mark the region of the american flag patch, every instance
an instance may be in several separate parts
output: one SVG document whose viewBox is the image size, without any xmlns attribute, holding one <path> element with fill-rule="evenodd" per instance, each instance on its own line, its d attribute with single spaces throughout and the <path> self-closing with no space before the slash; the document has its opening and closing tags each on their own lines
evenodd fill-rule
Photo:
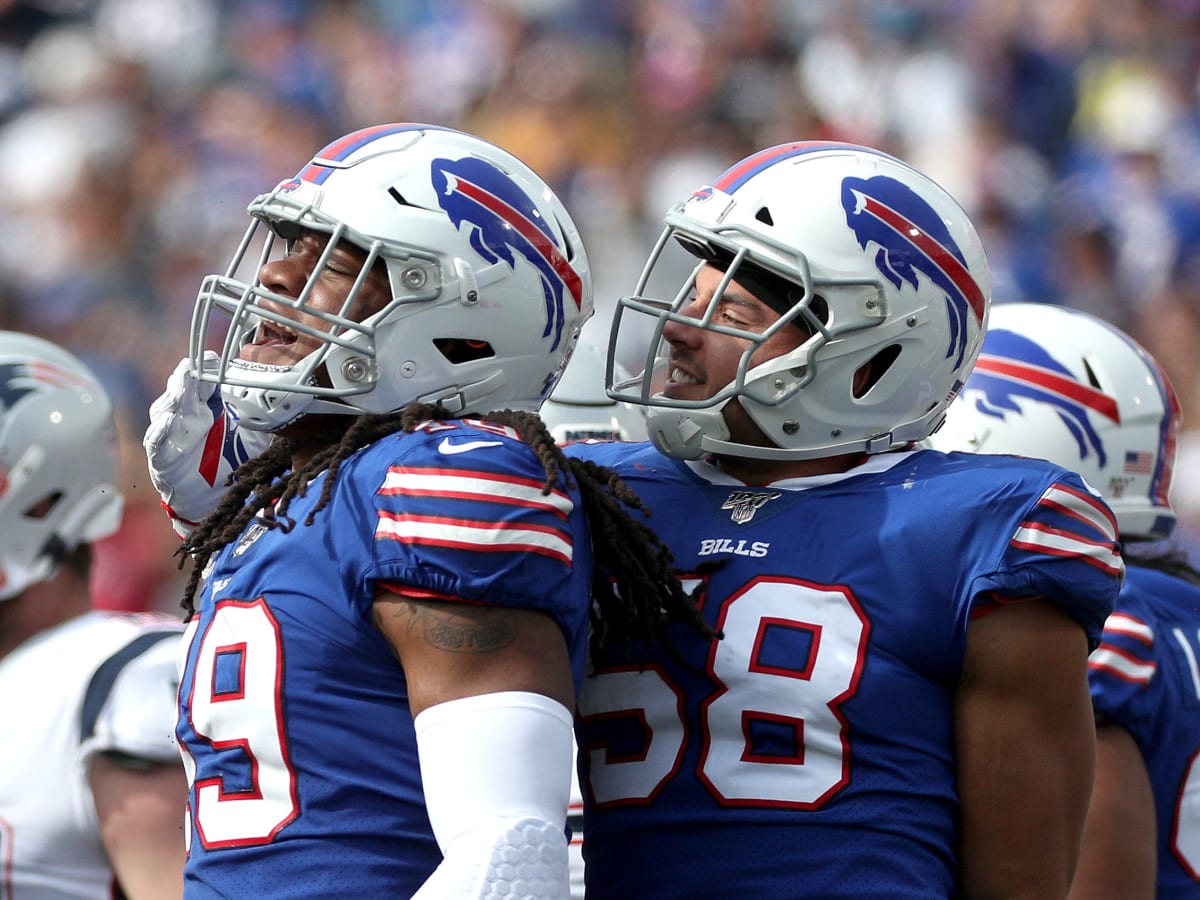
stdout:
<svg viewBox="0 0 1200 900">
<path fill-rule="evenodd" d="M 1128 474 L 1150 474 L 1153 470 L 1155 458 L 1153 453 L 1143 451 L 1127 451 L 1124 456 L 1124 472 Z"/>
</svg>

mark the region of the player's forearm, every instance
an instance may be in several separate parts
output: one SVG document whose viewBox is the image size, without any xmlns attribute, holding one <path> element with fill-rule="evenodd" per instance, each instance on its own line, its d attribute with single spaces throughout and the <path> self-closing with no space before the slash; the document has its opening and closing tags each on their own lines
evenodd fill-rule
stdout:
<svg viewBox="0 0 1200 900">
<path fill-rule="evenodd" d="M 999 759 L 992 761 L 1002 775 L 985 789 L 977 779 L 972 787 L 965 787 L 961 834 L 961 867 L 964 896 L 973 900 L 1066 897 L 1078 862 L 1091 772 L 1090 758 L 1084 757 L 1073 772 L 1050 763 L 1040 772 L 1024 771 Z M 1031 748 L 1031 758 L 1037 753 L 1037 748 Z"/>
<path fill-rule="evenodd" d="M 1089 809 L 1080 861 L 1071 887 L 1070 900 L 1106 900 L 1115 896 L 1128 900 L 1151 900 L 1155 897 L 1157 876 L 1155 803 L 1150 781 L 1140 749 L 1131 734 L 1120 726 L 1109 724 L 1098 727 L 1096 777 Z"/>
<path fill-rule="evenodd" d="M 1051 605 L 1043 603 L 1018 604 L 972 624 L 965 674 L 955 699 L 957 771 L 961 803 L 960 836 L 961 880 L 967 898 L 1065 898 L 1077 865 L 1095 768 L 1095 731 L 1086 675 L 1087 650 L 1083 630 Z"/>
<path fill-rule="evenodd" d="M 186 783 L 182 765 L 164 765 L 131 770 L 100 755 L 92 765 L 91 781 L 100 823 L 100 834 L 111 864 L 125 896 L 132 900 L 167 900 L 181 897 L 184 857 L 183 806 L 186 796 Z"/>
<path fill-rule="evenodd" d="M 1067 896 L 1078 852 L 1061 841 L 1049 841 L 1036 848 L 1019 842 L 1018 846 L 1004 847 L 995 842 L 989 842 L 987 847 L 970 848 L 964 844 L 961 855 L 961 878 L 963 897 L 969 900 L 1061 900 Z"/>
<path fill-rule="evenodd" d="M 960 779 L 963 800 L 961 858 L 964 895 L 972 900 L 984 898 L 1066 898 L 1078 861 L 1093 772 L 1093 748 L 1089 720 L 1083 728 L 1067 726 L 1050 738 L 1038 739 L 1022 727 L 995 744 L 995 754 L 977 756 L 973 764 L 989 771 L 968 768 Z"/>
</svg>

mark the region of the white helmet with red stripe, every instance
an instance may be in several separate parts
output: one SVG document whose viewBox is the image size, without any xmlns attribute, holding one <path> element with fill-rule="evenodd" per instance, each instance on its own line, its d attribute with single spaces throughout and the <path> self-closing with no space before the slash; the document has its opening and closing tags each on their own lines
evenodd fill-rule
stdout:
<svg viewBox="0 0 1200 900">
<path fill-rule="evenodd" d="M 50 578 L 64 558 L 80 545 L 108 536 L 119 527 L 124 501 L 117 488 L 117 454 L 112 402 L 91 371 L 72 354 L 43 339 L 12 331 L 0 331 L 0 600 L 15 597 L 32 584 Z"/>
<path fill-rule="evenodd" d="M 1126 334 L 1088 313 L 1045 303 L 996 303 L 978 362 L 957 401 L 951 405 L 944 427 L 928 440 L 934 449 L 1013 454 L 1047 459 L 1081 474 L 1103 496 L 1115 514 L 1122 539 L 1158 540 L 1169 536 L 1176 520 L 1169 495 L 1181 414 L 1179 402 L 1170 381 L 1155 360 Z"/>
<path fill-rule="evenodd" d="M 775 146 L 742 160 L 666 214 L 664 231 L 632 296 L 620 300 L 613 326 L 613 349 L 651 335 L 642 375 L 615 385 L 611 360 L 608 373 L 610 396 L 646 406 L 650 437 L 665 453 L 690 459 L 713 453 L 773 459 L 821 458 L 855 451 L 878 453 L 923 439 L 942 420 L 945 408 L 969 373 L 980 346 L 990 294 L 989 269 L 980 238 L 962 208 L 945 190 L 904 162 L 869 148 L 830 142 L 803 142 Z M 662 328 L 672 321 L 745 339 L 737 377 L 711 398 L 682 400 L 656 393 L 657 375 L 667 359 Z M 693 256 L 716 265 L 782 315 L 763 335 L 685 314 L 698 268 L 690 259 L 690 279 L 665 281 L 682 268 L 668 259 L 677 244 Z M 735 399 L 774 445 L 761 447 L 731 441 L 722 409 Z M 792 352 L 750 365 L 750 358 L 762 343 L 794 320 L 812 335 Z M 866 366 L 873 373 L 866 385 L 856 374 Z"/>
<path fill-rule="evenodd" d="M 342 414 L 391 413 L 414 401 L 439 403 L 454 413 L 477 413 L 504 408 L 535 410 L 552 390 L 593 307 L 591 274 L 580 236 L 565 208 L 547 184 L 516 157 L 475 136 L 430 125 L 386 124 L 350 133 L 322 149 L 299 173 L 250 203 L 251 226 L 224 274 L 206 277 L 198 295 L 190 343 L 193 372 L 200 380 L 215 381 L 243 426 L 273 432 L 307 413 Z M 317 265 L 307 287 L 292 297 L 275 293 L 260 281 L 259 269 L 304 229 L 329 234 L 327 253 L 344 240 L 368 252 L 363 274 L 382 261 L 390 282 L 392 301 L 360 323 L 349 315 L 360 285 L 356 283 L 339 311 L 320 311 L 305 302 L 326 258 Z M 315 317 L 321 324 L 298 328 L 322 345 L 292 366 L 269 366 L 237 360 L 239 348 L 250 339 L 261 321 L 296 331 L 298 314 Z M 221 354 L 215 371 L 202 366 L 205 349 Z"/>
</svg>

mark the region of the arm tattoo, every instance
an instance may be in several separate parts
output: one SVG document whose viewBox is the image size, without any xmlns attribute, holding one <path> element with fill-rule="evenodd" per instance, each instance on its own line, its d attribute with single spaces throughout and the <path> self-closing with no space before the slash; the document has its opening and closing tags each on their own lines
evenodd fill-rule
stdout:
<svg viewBox="0 0 1200 900">
<path fill-rule="evenodd" d="M 508 646 L 516 640 L 518 628 L 516 619 L 509 610 L 497 607 L 415 602 L 396 603 L 396 616 L 409 616 L 408 629 L 420 628 L 425 641 L 431 646 L 444 651 L 469 654 L 487 654 Z"/>
</svg>

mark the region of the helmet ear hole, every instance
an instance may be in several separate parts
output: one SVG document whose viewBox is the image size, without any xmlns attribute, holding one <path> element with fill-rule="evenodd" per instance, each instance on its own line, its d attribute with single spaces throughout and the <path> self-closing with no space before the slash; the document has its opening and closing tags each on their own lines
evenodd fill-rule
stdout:
<svg viewBox="0 0 1200 900">
<path fill-rule="evenodd" d="M 36 502 L 27 507 L 23 514 L 24 518 L 38 520 L 47 518 L 53 511 L 63 496 L 62 491 L 54 491 L 44 496 Z"/>
<path fill-rule="evenodd" d="M 861 366 L 855 373 L 852 389 L 854 399 L 862 399 L 881 379 L 900 355 L 901 348 L 899 344 L 891 344 L 877 352 L 873 357 Z"/>
<path fill-rule="evenodd" d="M 496 356 L 495 350 L 488 341 L 480 339 L 440 338 L 433 341 L 434 345 L 451 364 L 460 364 Z"/>
</svg>

